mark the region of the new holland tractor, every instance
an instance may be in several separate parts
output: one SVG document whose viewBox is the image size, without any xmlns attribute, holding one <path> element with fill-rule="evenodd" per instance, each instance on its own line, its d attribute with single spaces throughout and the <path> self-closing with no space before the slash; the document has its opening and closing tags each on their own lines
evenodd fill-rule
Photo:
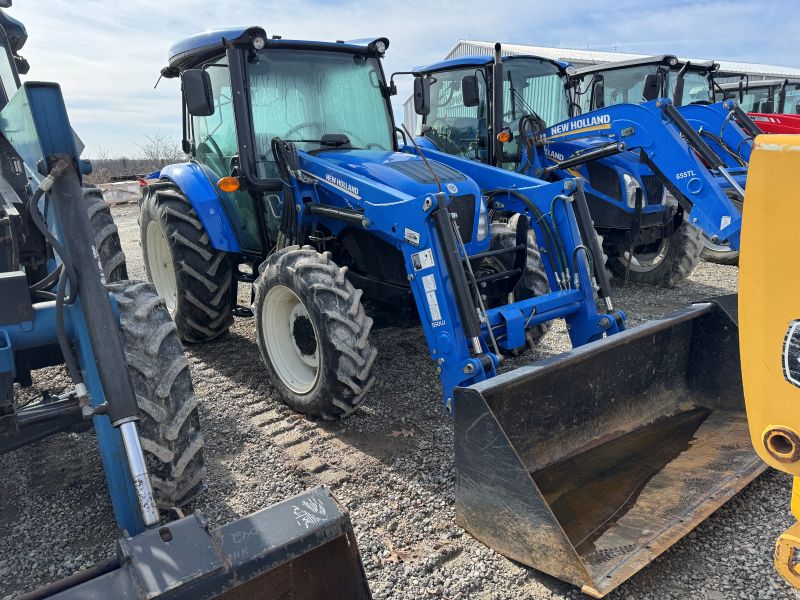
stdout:
<svg viewBox="0 0 800 600">
<path fill-rule="evenodd" d="M 584 115 L 569 94 L 571 66 L 534 56 L 500 56 L 499 44 L 494 56 L 459 57 L 413 70 L 418 77 L 428 81 L 432 96 L 430 113 L 423 116 L 422 135 L 416 142 L 436 154 L 450 153 L 550 180 L 582 177 L 591 214 L 608 256 L 607 266 L 617 277 L 636 282 L 671 286 L 687 277 L 698 263 L 702 246 L 702 231 L 715 243 L 737 243 L 741 209 L 726 193 L 727 188 L 742 196 L 746 167 L 728 164 L 704 141 L 680 110 L 667 99 L 656 95 L 657 87 L 648 88 L 644 103 L 602 106 Z M 602 95 L 604 89 L 597 84 L 593 89 Z M 745 137 L 734 123 L 739 136 Z"/>
<path fill-rule="evenodd" d="M 330 589 L 341 590 L 345 597 L 368 598 L 369 594 L 349 518 L 325 488 L 317 488 L 211 531 L 200 512 L 184 517 L 179 509 L 202 492 L 204 475 L 203 438 L 188 362 L 165 304 L 150 283 L 128 280 L 124 253 L 109 209 L 98 189 L 81 185 L 91 165 L 79 159 L 82 145 L 71 128 L 58 84 L 19 81 L 28 64 L 17 53 L 28 37 L 23 26 L 0 10 L 0 453 L 9 453 L 58 433 L 94 430 L 119 534 L 116 556 L 26 594 L 27 599 L 179 598 L 196 600 L 231 595 L 237 598 L 317 598 Z M 22 389 L 33 385 L 35 370 L 64 364 L 70 380 L 69 388 L 49 390 L 33 401 Z"/>
<path fill-rule="evenodd" d="M 603 269 L 601 252 L 593 233 L 583 192 L 575 179 L 551 184 L 448 156 L 450 165 L 427 159 L 412 148 L 400 150 L 390 107 L 390 91 L 379 62 L 389 43 L 386 39 L 334 43 L 268 39 L 262 28 L 206 32 L 173 45 L 164 77 L 181 77 L 185 111 L 184 145 L 193 160 L 161 168 L 159 181 L 146 187 L 141 206 L 141 236 L 147 272 L 172 311 L 181 338 L 189 343 L 209 341 L 226 332 L 235 316 L 254 315 L 258 344 L 267 369 L 281 398 L 294 409 L 317 418 L 335 419 L 352 412 L 369 391 L 376 352 L 368 339 L 373 320 L 365 311 L 367 301 L 417 313 L 442 380 L 444 405 L 452 411 L 453 388 L 493 377 L 502 356 L 536 344 L 552 319 L 565 318 L 575 347 L 624 328 L 624 316 L 613 309 Z M 239 283 L 252 284 L 252 309 L 237 302 Z M 596 307 L 595 280 L 604 303 L 601 313 Z"/>
<path fill-rule="evenodd" d="M 585 592 L 600 597 L 636 573 L 759 474 L 764 467 L 750 446 L 737 370 L 737 331 L 726 304 L 705 303 L 630 331 L 610 301 L 602 255 L 578 178 L 547 182 L 465 158 L 420 148 L 394 129 L 390 101 L 395 86 L 384 77 L 380 60 L 390 43 L 384 38 L 342 42 L 297 41 L 268 36 L 263 28 L 203 32 L 173 45 L 164 77 L 181 78 L 187 163 L 165 166 L 141 202 L 141 234 L 149 275 L 167 299 L 183 341 L 204 343 L 224 334 L 235 316 L 253 315 L 262 358 L 278 396 L 296 411 L 330 420 L 352 413 L 370 389 L 375 352 L 369 341 L 373 304 L 416 312 L 441 378 L 444 406 L 455 417 L 456 519 L 470 533 L 507 556 L 580 586 Z M 537 342 L 554 318 L 565 318 L 574 351 L 497 376 L 500 358 Z M 430 96 L 422 79 L 415 80 L 417 110 L 425 112 Z M 239 299 L 239 284 L 252 284 L 250 307 Z"/>
<path fill-rule="evenodd" d="M 573 115 L 612 105 L 641 102 L 654 97 L 670 99 L 687 122 L 692 126 L 730 171 L 739 186 L 723 181 L 719 181 L 725 191 L 741 212 L 747 168 L 754 137 L 763 132 L 757 123 L 730 97 L 719 97 L 725 86 L 717 83 L 716 78 L 719 72 L 719 64 L 712 62 L 694 62 L 682 60 L 673 55 L 662 55 L 596 65 L 579 69 L 571 75 L 569 85 Z M 702 259 L 721 264 L 737 264 L 738 252 L 725 243 L 704 235 Z"/>
</svg>

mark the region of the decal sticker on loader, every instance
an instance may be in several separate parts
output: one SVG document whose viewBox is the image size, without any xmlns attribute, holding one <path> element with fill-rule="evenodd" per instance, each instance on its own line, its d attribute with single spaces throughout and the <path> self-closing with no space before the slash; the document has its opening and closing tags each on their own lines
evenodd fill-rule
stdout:
<svg viewBox="0 0 800 600">
<path fill-rule="evenodd" d="M 424 270 L 422 269 L 432 268 L 435 264 L 431 249 L 427 249 L 412 255 L 412 263 L 415 271 Z"/>
<path fill-rule="evenodd" d="M 415 246 L 419 246 L 420 240 L 420 236 L 419 232 L 417 232 L 408 228 L 404 228 L 404 238 L 406 242 Z"/>
<path fill-rule="evenodd" d="M 457 194 L 458 190 L 457 186 L 453 183 L 447 183 L 446 186 L 447 190 L 452 194 Z"/>
<path fill-rule="evenodd" d="M 721 217 L 720 226 L 720 230 L 724 229 L 730 225 L 732 220 L 732 217 L 728 215 Z"/>
<path fill-rule="evenodd" d="M 784 340 L 782 352 L 783 372 L 787 381 L 800 388 L 800 320 L 795 320 L 790 323 Z"/>
<path fill-rule="evenodd" d="M 436 293 L 437 286 L 434 275 L 423 275 L 422 280 L 431 317 L 433 327 L 438 327 L 446 324 L 442 317 Z"/>
<path fill-rule="evenodd" d="M 323 522 L 324 518 L 328 516 L 322 501 L 315 498 L 301 500 L 302 508 L 296 505 L 293 506 L 293 512 L 298 526 L 304 525 L 306 529 Z"/>
</svg>

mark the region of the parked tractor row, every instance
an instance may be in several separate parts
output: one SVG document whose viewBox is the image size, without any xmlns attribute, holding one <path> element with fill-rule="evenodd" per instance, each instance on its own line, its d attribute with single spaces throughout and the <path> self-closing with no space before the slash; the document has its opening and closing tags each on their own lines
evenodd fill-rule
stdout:
<svg viewBox="0 0 800 600">
<path fill-rule="evenodd" d="M 118 556 L 91 571 L 38 592 L 38 597 L 317 597 L 370 597 L 349 518 L 325 489 L 315 489 L 209 533 L 199 512 L 173 521 L 174 510 L 202 491 L 202 437 L 183 344 L 213 344 L 239 318 L 252 319 L 261 359 L 278 398 L 309 419 L 341 420 L 368 400 L 377 352 L 369 337 L 375 318 L 418 321 L 440 378 L 443 409 L 455 418 L 456 522 L 501 554 L 578 586 L 594 598 L 609 593 L 669 548 L 767 468 L 750 444 L 740 366 L 736 297 L 717 298 L 627 331 L 625 313 L 614 306 L 609 273 L 627 282 L 673 285 L 690 275 L 704 247 L 730 263 L 740 247 L 746 181 L 758 128 L 734 100 L 694 102 L 698 82 L 711 86 L 713 65 L 680 64 L 674 57 L 574 72 L 568 65 L 530 56 L 464 57 L 411 70 L 421 135 L 396 128 L 391 102 L 397 87 L 382 69 L 388 38 L 330 42 L 283 39 L 253 27 L 203 32 L 172 45 L 162 77 L 180 80 L 185 162 L 163 166 L 144 189 L 138 222 L 148 283 L 129 282 L 110 211 L 80 184 L 85 169 L 57 85 L 15 82 L 0 115 L 5 186 L 0 251 L 3 262 L 0 334 L 1 439 L 12 449 L 59 431 L 95 426 L 120 533 Z M 25 407 L 14 403 L 14 384 L 31 385 L 31 369 L 65 362 L 75 390 Z M 573 351 L 498 376 L 503 359 L 535 348 L 556 319 L 565 321 Z M 15 36 L 5 39 L 9 68 L 19 64 Z"/>
</svg>

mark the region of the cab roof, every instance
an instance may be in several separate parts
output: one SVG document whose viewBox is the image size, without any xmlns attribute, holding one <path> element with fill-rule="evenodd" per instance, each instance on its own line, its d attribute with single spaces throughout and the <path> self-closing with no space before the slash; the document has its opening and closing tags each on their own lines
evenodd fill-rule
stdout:
<svg viewBox="0 0 800 600">
<path fill-rule="evenodd" d="M 688 62 L 673 55 L 668 55 L 664 54 L 637 58 L 629 60 L 592 65 L 578 69 L 572 77 L 579 78 L 587 74 L 623 68 L 656 64 L 660 65 L 669 66 L 672 60 L 678 61 L 672 68 L 681 68 Z M 690 61 L 690 68 L 698 70 L 713 71 L 719 69 L 719 64 L 712 61 Z"/>
<path fill-rule="evenodd" d="M 473 66 L 477 67 L 489 65 L 494 61 L 494 57 L 489 55 L 470 55 L 449 59 L 428 65 L 415 67 L 411 70 L 415 74 L 423 74 L 457 68 Z M 550 59 L 545 57 L 534 55 L 511 55 L 501 57 L 504 63 L 517 59 L 538 59 L 553 64 L 562 70 L 566 70 L 570 63 Z"/>
<path fill-rule="evenodd" d="M 208 30 L 185 38 L 173 44 L 168 50 L 168 67 L 161 72 L 166 75 L 165 71 L 174 76 L 184 69 L 190 68 L 215 56 L 223 54 L 226 47 L 230 45 L 249 45 L 256 37 L 262 37 L 265 41 L 265 48 L 273 48 L 318 49 L 381 56 L 375 47 L 376 42 L 382 41 L 387 49 L 390 41 L 384 37 L 331 42 L 300 40 L 285 40 L 277 36 L 269 39 L 264 28 L 258 26 Z"/>
</svg>

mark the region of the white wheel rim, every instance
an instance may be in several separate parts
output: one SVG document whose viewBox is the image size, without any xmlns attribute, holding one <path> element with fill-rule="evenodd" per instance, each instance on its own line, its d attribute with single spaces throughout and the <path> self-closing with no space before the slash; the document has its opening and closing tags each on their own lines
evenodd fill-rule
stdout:
<svg viewBox="0 0 800 600">
<path fill-rule="evenodd" d="M 305 394 L 311 391 L 317 383 L 320 369 L 320 356 L 317 330 L 307 310 L 297 295 L 286 286 L 276 285 L 269 289 L 264 299 L 261 314 L 261 324 L 267 351 L 271 363 L 281 381 L 294 393 Z"/>
<path fill-rule="evenodd" d="M 709 238 L 704 235 L 703 238 L 703 244 L 706 249 L 719 253 L 729 253 L 733 251 L 728 244 L 721 244 L 712 242 Z"/>
<path fill-rule="evenodd" d="M 148 264 L 152 281 L 159 295 L 163 297 L 170 314 L 174 314 L 177 307 L 177 284 L 171 252 L 166 238 L 160 225 L 154 221 L 150 221 L 147 226 L 145 242 L 147 249 Z"/>
<path fill-rule="evenodd" d="M 637 253 L 634 249 L 633 258 L 631 259 L 630 270 L 634 272 L 648 272 L 653 270 L 661 264 L 666 256 L 669 246 L 669 240 L 665 238 L 660 241 L 659 246 L 655 252 L 645 253 Z M 629 251 L 622 252 L 621 261 L 623 266 L 627 266 Z"/>
</svg>

